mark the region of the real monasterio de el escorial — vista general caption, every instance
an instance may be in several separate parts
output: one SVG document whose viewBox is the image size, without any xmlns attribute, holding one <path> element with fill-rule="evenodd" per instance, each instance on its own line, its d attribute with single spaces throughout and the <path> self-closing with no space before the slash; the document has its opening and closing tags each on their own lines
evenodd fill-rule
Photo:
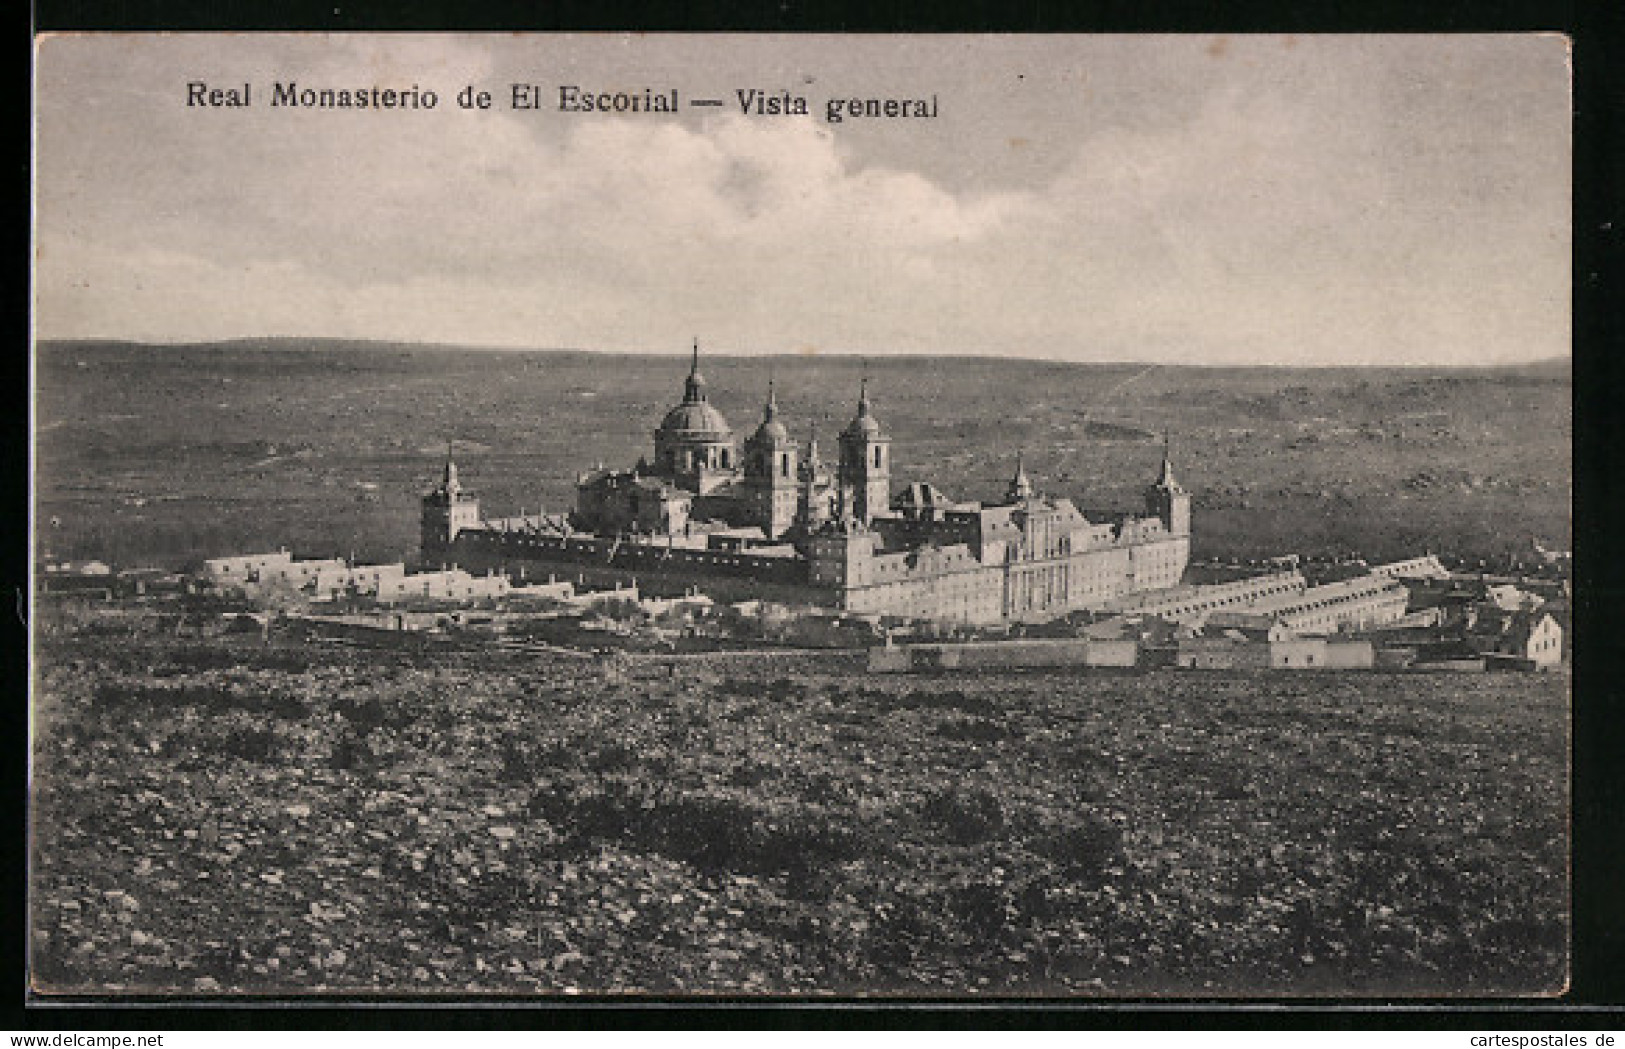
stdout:
<svg viewBox="0 0 1625 1049">
<path fill-rule="evenodd" d="M 414 84 L 405 88 L 368 87 L 342 88 L 301 86 L 297 81 L 279 81 L 269 85 L 269 108 L 361 110 L 434 110 L 442 104 L 442 93 Z M 683 95 L 677 87 L 603 91 L 561 84 L 556 88 L 558 113 L 673 114 L 683 110 Z M 822 112 L 827 123 L 840 123 L 847 119 L 935 119 L 940 113 L 936 94 L 916 98 L 831 97 L 823 101 Z M 730 97 L 689 97 L 686 104 L 691 108 L 735 109 L 744 116 L 811 116 L 815 111 L 807 97 L 784 90 L 769 91 L 758 88 L 734 88 Z M 185 84 L 185 105 L 189 108 L 255 108 L 257 97 L 267 97 L 263 90 L 257 95 L 252 81 L 224 86 L 194 79 Z M 552 110 L 553 90 L 534 84 L 512 83 L 507 93 L 507 108 L 518 111 Z M 495 107 L 499 95 L 467 84 L 452 95 L 455 106 L 467 110 L 486 110 Z"/>
</svg>

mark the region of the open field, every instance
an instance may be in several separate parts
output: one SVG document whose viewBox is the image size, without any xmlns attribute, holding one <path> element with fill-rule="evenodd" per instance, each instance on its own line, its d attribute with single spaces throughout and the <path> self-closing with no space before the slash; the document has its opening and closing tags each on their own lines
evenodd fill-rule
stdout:
<svg viewBox="0 0 1625 1049">
<path fill-rule="evenodd" d="M 297 552 L 396 560 L 416 553 L 418 500 L 442 464 L 447 438 L 458 439 L 463 476 L 495 514 L 571 508 L 575 473 L 599 463 L 628 466 L 649 451 L 651 430 L 680 393 L 687 362 L 677 357 L 607 357 L 578 353 L 482 353 L 413 347 L 248 342 L 220 346 L 156 347 L 120 344 L 45 344 L 38 349 L 38 503 L 41 543 L 52 555 L 180 566 L 206 556 L 288 545 Z M 1070 496 L 1092 517 L 1141 508 L 1139 490 L 1154 477 L 1164 431 L 1171 434 L 1179 477 L 1195 494 L 1195 556 L 1359 551 L 1373 557 L 1408 556 L 1431 548 L 1479 558 L 1527 548 L 1531 537 L 1561 549 L 1569 546 L 1571 387 L 1567 364 L 1490 370 L 1146 368 L 1134 365 L 1079 366 L 1019 360 L 877 358 L 868 364 L 877 415 L 894 438 L 896 484 L 929 479 L 957 498 L 993 498 L 1002 492 L 1019 450 L 1041 490 Z M 852 414 L 862 366 L 855 358 L 707 358 L 703 360 L 713 399 L 741 435 L 755 426 L 770 372 L 776 377 L 782 417 L 801 438 L 815 420 L 826 459 L 834 458 L 833 436 Z"/>
<path fill-rule="evenodd" d="M 540 656 L 347 653 L 248 639 L 158 637 L 139 609 L 97 606 L 40 620 L 32 912 L 34 979 L 58 992 L 675 992 L 983 994 L 1553 994 L 1564 987 L 1567 955 L 1567 674 L 1039 673 L 873 680 L 835 659 L 709 660 L 638 664 L 606 677 L 591 663 Z"/>
</svg>

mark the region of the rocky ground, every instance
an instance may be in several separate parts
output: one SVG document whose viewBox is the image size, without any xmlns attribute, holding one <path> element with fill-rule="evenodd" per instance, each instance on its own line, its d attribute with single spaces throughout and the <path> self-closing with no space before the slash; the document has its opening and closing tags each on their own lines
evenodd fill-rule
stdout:
<svg viewBox="0 0 1625 1049">
<path fill-rule="evenodd" d="M 93 613 L 41 635 L 37 686 L 31 915 L 33 981 L 44 992 L 232 994 L 374 993 L 1129 994 L 1552 994 L 1564 987 L 1567 952 L 1567 675 L 1045 673 L 873 680 L 850 659 L 698 659 L 603 668 L 544 656 L 331 652 L 254 639 L 175 640 Z"/>
</svg>

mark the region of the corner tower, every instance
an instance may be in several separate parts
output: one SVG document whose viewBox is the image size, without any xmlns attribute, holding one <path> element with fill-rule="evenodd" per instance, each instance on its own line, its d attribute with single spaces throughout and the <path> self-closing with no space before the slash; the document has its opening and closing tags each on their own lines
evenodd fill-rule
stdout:
<svg viewBox="0 0 1625 1049">
<path fill-rule="evenodd" d="M 1165 436 L 1164 451 L 1158 479 L 1146 489 L 1147 513 L 1161 519 L 1170 534 L 1175 535 L 1189 536 L 1191 523 L 1191 497 L 1173 475 L 1168 441 Z"/>
<path fill-rule="evenodd" d="M 838 478 L 843 498 L 843 513 L 848 513 L 854 519 L 867 525 L 876 515 L 885 514 L 889 509 L 890 487 L 890 438 L 886 436 L 872 414 L 865 378 L 860 389 L 860 399 L 856 415 L 839 436 L 840 455 L 838 469 Z"/>
<path fill-rule="evenodd" d="M 478 501 L 473 494 L 463 490 L 452 454 L 452 446 L 448 443 L 447 456 L 441 483 L 423 497 L 420 538 L 420 556 L 425 563 L 449 561 L 451 548 L 461 531 L 479 526 L 480 520 Z"/>
</svg>

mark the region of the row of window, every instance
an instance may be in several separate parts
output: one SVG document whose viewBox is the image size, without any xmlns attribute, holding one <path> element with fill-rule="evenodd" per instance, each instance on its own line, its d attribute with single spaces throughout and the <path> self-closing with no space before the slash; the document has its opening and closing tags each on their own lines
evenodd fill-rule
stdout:
<svg viewBox="0 0 1625 1049">
<path fill-rule="evenodd" d="M 1214 611 L 1237 604 L 1254 604 L 1273 596 L 1291 593 L 1302 593 L 1306 590 L 1301 582 L 1294 580 L 1282 580 L 1263 587 L 1247 586 L 1245 582 L 1238 584 L 1220 584 L 1225 590 L 1215 589 L 1182 603 L 1169 605 L 1152 601 L 1138 606 L 1133 610 L 1151 614 L 1178 616 L 1205 611 Z"/>
</svg>

